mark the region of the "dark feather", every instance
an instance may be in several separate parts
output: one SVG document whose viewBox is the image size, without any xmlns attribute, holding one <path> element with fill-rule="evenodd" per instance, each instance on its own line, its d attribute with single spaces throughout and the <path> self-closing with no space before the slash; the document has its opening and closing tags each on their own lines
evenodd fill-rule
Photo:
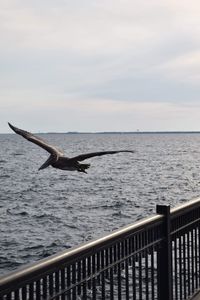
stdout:
<svg viewBox="0 0 200 300">
<path fill-rule="evenodd" d="M 82 161 L 86 159 L 98 156 L 106 155 L 110 154 L 114 154 L 122 152 L 128 152 L 132 153 L 135 151 L 127 150 L 121 150 L 117 151 L 106 151 L 96 152 L 84 154 L 79 155 L 75 157 L 70 158 L 70 160 L 78 161 Z"/>
<path fill-rule="evenodd" d="M 29 141 L 39 146 L 47 151 L 55 157 L 58 157 L 63 155 L 63 153 L 55 147 L 47 143 L 42 139 L 40 137 L 36 136 L 31 133 L 18 128 L 14 126 L 9 123 L 8 123 L 11 129 L 16 133 L 20 135 Z"/>
</svg>

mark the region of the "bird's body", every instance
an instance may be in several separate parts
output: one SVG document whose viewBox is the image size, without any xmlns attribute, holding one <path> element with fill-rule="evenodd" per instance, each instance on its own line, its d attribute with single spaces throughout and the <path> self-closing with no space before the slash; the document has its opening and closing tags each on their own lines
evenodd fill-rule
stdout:
<svg viewBox="0 0 200 300">
<path fill-rule="evenodd" d="M 81 164 L 77 161 L 66 157 L 59 157 L 58 160 L 52 163 L 52 167 L 63 170 L 71 171 L 75 171 L 76 170 L 80 172 L 84 172 L 85 170 L 85 169 L 89 168 L 90 164 Z"/>
<path fill-rule="evenodd" d="M 90 168 L 90 164 L 85 164 L 79 163 L 79 162 L 92 157 L 105 155 L 110 154 L 114 154 L 122 152 L 128 152 L 133 153 L 134 151 L 129 150 L 107 151 L 103 151 L 84 154 L 81 154 L 77 156 L 70 158 L 64 156 L 63 152 L 54 146 L 51 145 L 39 137 L 38 137 L 31 133 L 15 127 L 9 123 L 8 123 L 11 129 L 16 133 L 20 135 L 29 141 L 34 143 L 35 144 L 36 144 L 45 150 L 50 153 L 50 155 L 46 162 L 38 169 L 41 170 L 51 165 L 52 167 L 63 170 L 71 171 L 75 171 L 82 172 L 86 173 L 86 169 Z"/>
</svg>

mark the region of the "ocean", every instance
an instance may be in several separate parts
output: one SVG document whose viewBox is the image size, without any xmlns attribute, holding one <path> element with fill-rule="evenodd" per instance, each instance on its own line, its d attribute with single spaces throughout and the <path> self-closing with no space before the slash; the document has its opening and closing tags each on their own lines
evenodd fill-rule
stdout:
<svg viewBox="0 0 200 300">
<path fill-rule="evenodd" d="M 88 174 L 58 170 L 51 167 L 41 171 L 37 170 L 48 157 L 48 153 L 39 147 L 14 134 L 0 134 L 0 236 L 0 276 L 25 264 L 33 262 L 63 250 L 94 238 L 100 237 L 118 228 L 155 213 L 157 204 L 176 206 L 200 195 L 200 133 L 165 133 L 146 134 L 138 133 L 136 134 L 40 134 L 44 139 L 64 150 L 66 155 L 70 157 L 83 153 L 97 151 L 126 149 L 135 151 L 135 153 L 122 153 L 93 158 L 86 161 L 91 164 Z"/>
</svg>

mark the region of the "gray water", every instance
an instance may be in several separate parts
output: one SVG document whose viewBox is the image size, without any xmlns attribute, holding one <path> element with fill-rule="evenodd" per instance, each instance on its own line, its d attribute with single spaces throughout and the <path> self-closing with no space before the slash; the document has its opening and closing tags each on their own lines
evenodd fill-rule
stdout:
<svg viewBox="0 0 200 300">
<path fill-rule="evenodd" d="M 113 230 L 155 213 L 155 204 L 163 204 L 175 206 L 200 195 L 200 134 L 71 134 L 50 134 L 42 135 L 43 138 L 65 150 L 66 156 L 73 156 L 82 153 L 105 150 L 126 149 L 136 150 L 134 154 L 124 153 L 93 158 L 87 161 L 92 164 L 87 174 L 57 170 L 50 167 L 42 171 L 37 171 L 41 164 L 47 159 L 48 155 L 44 150 L 16 135 L 0 135 L 0 225 L 1 231 L 0 246 L 0 274 L 6 273 L 17 268 L 22 265 L 38 260 L 93 238 L 99 237 Z"/>
</svg>

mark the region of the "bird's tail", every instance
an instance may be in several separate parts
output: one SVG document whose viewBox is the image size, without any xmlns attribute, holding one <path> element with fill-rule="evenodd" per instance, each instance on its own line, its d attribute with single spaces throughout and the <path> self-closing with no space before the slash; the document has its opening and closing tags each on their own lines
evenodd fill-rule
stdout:
<svg viewBox="0 0 200 300">
<path fill-rule="evenodd" d="M 79 164 L 78 169 L 79 172 L 82 172 L 87 173 L 86 170 L 87 169 L 90 167 L 90 164 Z"/>
</svg>

